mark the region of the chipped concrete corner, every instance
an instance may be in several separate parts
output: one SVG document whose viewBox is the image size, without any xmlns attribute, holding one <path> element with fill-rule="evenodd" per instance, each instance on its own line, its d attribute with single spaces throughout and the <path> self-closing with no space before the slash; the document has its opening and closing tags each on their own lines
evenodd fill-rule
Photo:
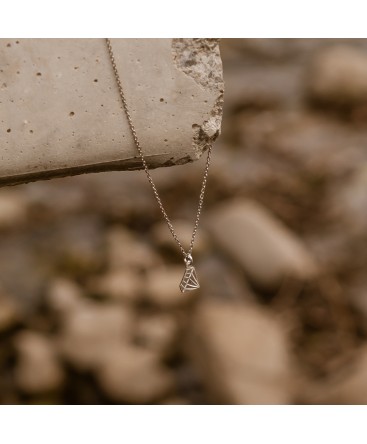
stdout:
<svg viewBox="0 0 367 444">
<path fill-rule="evenodd" d="M 1 95 L 0 118 L 0 186 L 86 173 L 117 170 L 133 170 L 142 168 L 121 104 L 104 39 L 0 39 L 0 81 Z M 149 167 L 154 168 L 179 165 L 197 160 L 217 138 L 220 132 L 223 100 L 223 79 L 218 39 L 112 39 L 115 58 L 136 130 Z"/>
<path fill-rule="evenodd" d="M 219 47 L 219 39 L 205 39 L 194 38 L 190 39 L 173 39 L 172 44 L 172 49 L 175 65 L 194 80 L 204 88 L 213 92 L 216 96 L 214 105 L 207 119 L 200 123 L 193 124 L 193 147 L 198 158 L 213 144 L 220 134 L 223 110 L 223 102 L 224 86 L 222 62 Z"/>
</svg>

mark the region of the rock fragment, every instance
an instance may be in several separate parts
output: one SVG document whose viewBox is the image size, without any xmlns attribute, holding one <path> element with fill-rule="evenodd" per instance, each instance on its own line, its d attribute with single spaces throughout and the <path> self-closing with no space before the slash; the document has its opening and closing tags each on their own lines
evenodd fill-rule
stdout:
<svg viewBox="0 0 367 444">
<path fill-rule="evenodd" d="M 126 345 L 109 350 L 106 354 L 97 372 L 97 378 L 101 387 L 109 397 L 117 402 L 125 402 L 139 404 L 152 403 L 168 395 L 173 390 L 175 381 L 171 372 L 160 363 L 156 353 L 136 347 Z"/>
<path fill-rule="evenodd" d="M 213 402 L 228 404 L 287 404 L 292 402 L 291 369 L 287 340 L 283 327 L 265 310 L 249 304 L 206 301 L 199 306 L 189 330 L 188 347 L 188 352 L 202 377 L 203 382 L 213 398 Z"/>
<path fill-rule="evenodd" d="M 44 335 L 31 331 L 23 331 L 16 336 L 14 341 L 18 359 L 14 374 L 16 383 L 20 390 L 28 394 L 40 394 L 58 389 L 62 385 L 64 378 L 64 372 L 55 351 L 54 343 Z"/>
<path fill-rule="evenodd" d="M 131 312 L 125 307 L 118 304 L 111 304 L 105 305 L 89 302 L 85 306 L 70 314 L 66 319 L 59 340 L 59 348 L 63 356 L 73 365 L 80 370 L 93 370 L 104 358 L 105 353 L 119 345 L 129 340 L 132 329 L 133 321 Z"/>
<path fill-rule="evenodd" d="M 142 290 L 142 279 L 137 273 L 130 269 L 122 269 L 109 272 L 106 274 L 97 278 L 92 279 L 89 284 L 89 287 L 92 292 L 100 294 L 111 300 L 131 302 L 136 301 L 139 297 Z"/>
<path fill-rule="evenodd" d="M 195 291 L 189 291 L 182 293 L 179 288 L 179 286 L 185 270 L 184 264 L 181 266 L 173 266 L 156 268 L 152 270 L 147 274 L 146 285 L 146 296 L 149 301 L 157 306 L 164 308 L 174 308 L 183 305 L 195 297 Z"/>
<path fill-rule="evenodd" d="M 50 284 L 47 293 L 46 300 L 49 307 L 57 313 L 62 315 L 66 315 L 81 307 L 84 303 L 83 298 L 83 292 L 81 288 L 74 282 L 68 279 L 64 278 L 55 278 Z"/>
<path fill-rule="evenodd" d="M 109 266 L 111 270 L 124 269 L 128 267 L 132 267 L 138 269 L 149 269 L 160 264 L 160 258 L 148 244 L 138 239 L 130 232 L 126 229 L 121 227 L 110 230 L 107 237 L 108 259 Z"/>
<path fill-rule="evenodd" d="M 21 316 L 15 302 L 11 299 L 12 298 L 0 289 L 0 332 L 6 331 L 16 325 L 19 321 Z"/>
<path fill-rule="evenodd" d="M 312 62 L 309 77 L 309 94 L 313 99 L 325 104 L 334 106 L 349 107 L 367 103 L 367 54 L 365 50 L 347 45 L 336 45 L 320 51 L 314 58 Z"/>
<path fill-rule="evenodd" d="M 252 282 L 259 287 L 266 289 L 275 289 L 279 287 L 284 279 L 289 276 L 303 280 L 313 278 L 317 272 L 317 265 L 303 243 L 293 233 L 262 206 L 250 200 L 234 200 L 219 206 L 211 213 L 208 227 L 219 247 L 239 264 Z"/>
<path fill-rule="evenodd" d="M 2 190 L 0 193 L 0 229 L 6 229 L 15 227 L 20 225 L 26 222 L 28 206 L 26 201 L 21 193 L 17 191 L 13 190 Z"/>
<path fill-rule="evenodd" d="M 329 405 L 333 404 L 342 405 L 363 405 L 367 404 L 367 349 L 364 345 L 354 358 L 350 360 L 349 364 L 332 375 L 322 383 L 311 384 L 310 387 L 304 395 L 304 401 L 309 404 L 325 404 Z"/>
<path fill-rule="evenodd" d="M 157 223 L 152 230 L 152 236 L 155 241 L 159 246 L 167 248 L 174 249 L 174 251 L 177 251 L 177 246 L 169 230 L 165 221 Z M 193 228 L 192 223 L 185 220 L 171 220 L 176 232 L 179 233 L 179 237 L 183 245 L 189 245 L 191 240 Z M 204 230 L 200 230 L 197 234 L 195 241 L 195 254 L 202 253 L 208 249 L 209 244 L 209 240 L 207 235 Z"/>
<path fill-rule="evenodd" d="M 173 348 L 178 332 L 178 325 L 176 320 L 172 315 L 164 313 L 153 313 L 143 315 L 138 319 L 135 328 L 134 338 L 137 343 L 144 348 L 154 351 L 162 355 L 169 353 Z"/>
</svg>

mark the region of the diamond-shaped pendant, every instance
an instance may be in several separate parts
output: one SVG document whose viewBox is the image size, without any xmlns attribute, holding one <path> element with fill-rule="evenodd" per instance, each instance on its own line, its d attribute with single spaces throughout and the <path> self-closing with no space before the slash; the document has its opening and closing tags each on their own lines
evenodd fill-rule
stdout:
<svg viewBox="0 0 367 444">
<path fill-rule="evenodd" d="M 189 264 L 186 264 L 186 269 L 180 284 L 180 288 L 181 292 L 189 291 L 194 290 L 200 288 L 200 286 L 197 278 L 196 271 L 193 265 Z"/>
</svg>

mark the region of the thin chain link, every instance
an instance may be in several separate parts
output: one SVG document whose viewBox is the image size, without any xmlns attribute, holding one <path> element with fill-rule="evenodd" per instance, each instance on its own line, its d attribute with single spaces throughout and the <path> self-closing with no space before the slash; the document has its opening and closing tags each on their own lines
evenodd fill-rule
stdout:
<svg viewBox="0 0 367 444">
<path fill-rule="evenodd" d="M 124 92 L 118 71 L 110 39 L 107 37 L 106 42 L 114 73 L 116 80 L 122 104 L 127 117 L 128 122 L 136 147 L 149 182 L 153 191 L 154 195 L 162 213 L 170 231 L 174 239 L 178 245 L 186 261 L 192 262 L 191 252 L 192 253 L 199 224 L 200 217 L 203 204 L 209 169 L 211 158 L 211 147 L 209 147 L 201 188 L 195 222 L 190 244 L 188 251 L 186 252 L 180 241 L 168 216 L 164 208 L 160 197 L 151 175 L 140 144 L 128 107 Z"/>
</svg>

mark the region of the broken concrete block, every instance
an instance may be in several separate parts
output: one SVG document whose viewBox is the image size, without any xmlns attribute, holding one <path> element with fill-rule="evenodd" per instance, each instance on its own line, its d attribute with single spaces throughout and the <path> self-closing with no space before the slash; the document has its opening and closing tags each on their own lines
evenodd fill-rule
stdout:
<svg viewBox="0 0 367 444">
<path fill-rule="evenodd" d="M 130 170 L 142 167 L 122 105 L 106 45 L 105 39 L 0 39 L 0 102 L 0 183 L 5 185 L 61 176 L 108 170 Z M 218 41 L 214 39 L 112 39 L 116 63 L 132 118 L 148 164 L 151 168 L 181 164 L 198 159 L 219 134 L 222 111 L 223 81 Z"/>
</svg>

